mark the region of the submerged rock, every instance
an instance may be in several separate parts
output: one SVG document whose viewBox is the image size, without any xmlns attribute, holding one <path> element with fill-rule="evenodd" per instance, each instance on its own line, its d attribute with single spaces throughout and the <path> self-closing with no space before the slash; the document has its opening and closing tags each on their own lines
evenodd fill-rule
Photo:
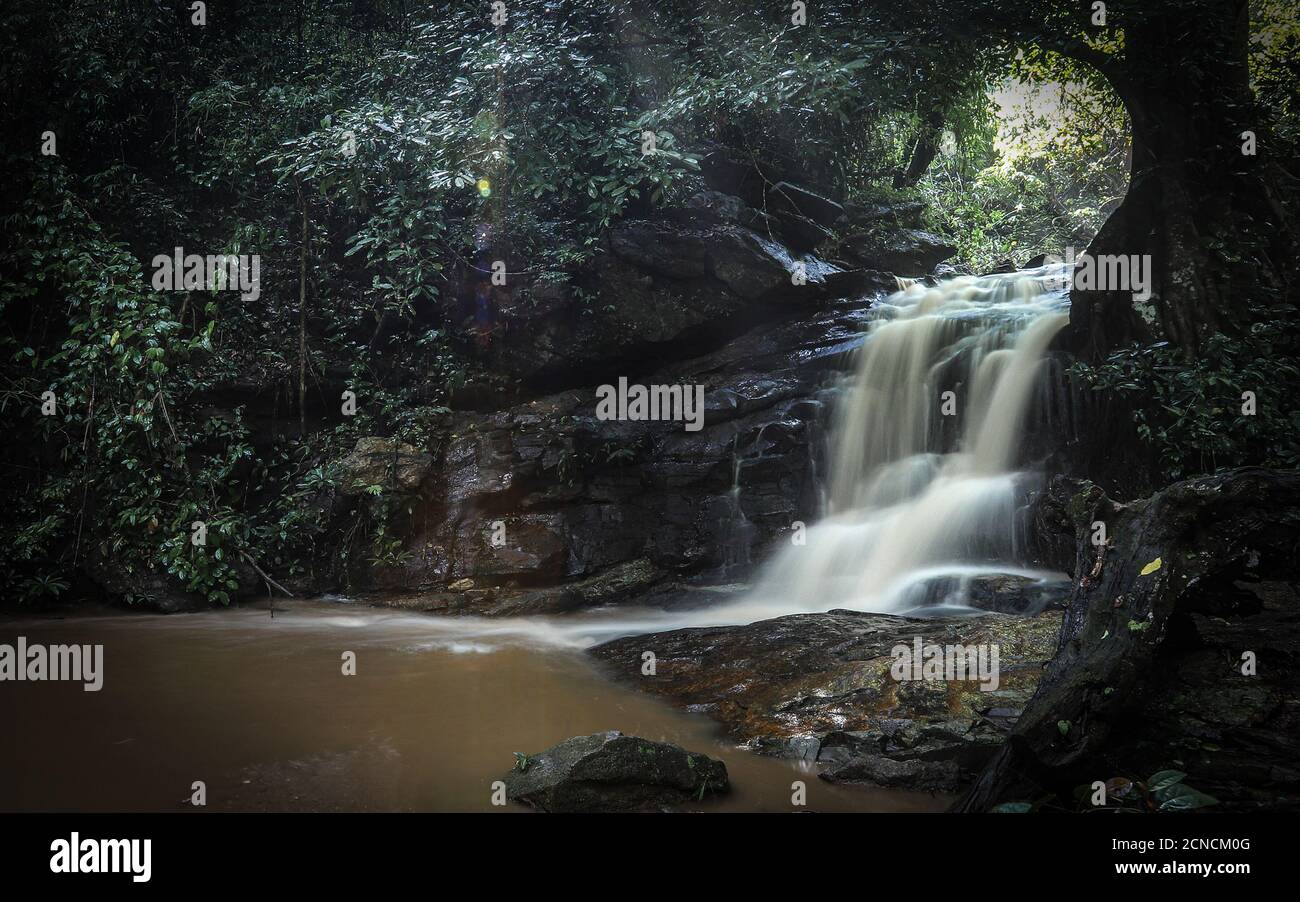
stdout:
<svg viewBox="0 0 1300 902">
<path fill-rule="evenodd" d="M 652 811 L 701 802 L 713 794 L 727 793 L 730 787 L 724 762 L 668 744 L 610 731 L 568 739 L 537 755 L 520 756 L 515 768 L 505 779 L 507 797 L 547 812 L 603 812 Z"/>
<path fill-rule="evenodd" d="M 921 619 L 843 611 L 820 614 L 796 614 L 746 625 L 682 630 L 618 639 L 590 651 L 632 685 L 719 720 L 732 736 L 764 752 L 819 761 L 828 779 L 950 792 L 964 784 L 1000 747 L 1004 733 L 1035 690 L 1043 663 L 1051 656 L 1062 617 L 1054 611 L 1027 618 L 998 615 Z M 896 680 L 891 672 L 897 646 L 911 646 L 919 636 L 924 644 L 998 647 L 996 684 L 977 680 Z M 656 675 L 642 676 L 643 653 L 655 654 Z"/>
<path fill-rule="evenodd" d="M 1033 615 L 1050 608 L 1062 610 L 1072 591 L 1072 584 L 1062 574 L 1060 578 L 1048 579 L 1010 573 L 990 573 L 967 577 L 939 577 L 929 581 L 920 588 L 921 600 L 917 605 L 918 613 L 928 613 L 924 609 L 932 605 L 957 604 L 981 611 L 1017 615 Z"/>
</svg>

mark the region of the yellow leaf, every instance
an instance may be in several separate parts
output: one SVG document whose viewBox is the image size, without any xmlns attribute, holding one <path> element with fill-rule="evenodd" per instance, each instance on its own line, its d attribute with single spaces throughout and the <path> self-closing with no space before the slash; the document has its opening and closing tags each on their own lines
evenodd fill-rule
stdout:
<svg viewBox="0 0 1300 902">
<path fill-rule="evenodd" d="M 120 337 L 120 333 L 116 330 L 112 335 L 110 339 L 110 347 L 115 347 L 118 342 Z"/>
<path fill-rule="evenodd" d="M 1140 571 L 1140 575 L 1145 576 L 1160 569 L 1162 565 L 1162 561 L 1161 557 L 1158 557 L 1149 563 Z"/>
</svg>

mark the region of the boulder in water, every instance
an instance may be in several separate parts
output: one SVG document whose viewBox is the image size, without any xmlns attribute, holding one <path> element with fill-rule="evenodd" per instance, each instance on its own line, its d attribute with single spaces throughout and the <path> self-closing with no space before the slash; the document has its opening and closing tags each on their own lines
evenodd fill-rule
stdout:
<svg viewBox="0 0 1300 902">
<path fill-rule="evenodd" d="M 905 277 L 919 277 L 927 275 L 940 263 L 957 254 L 957 248 L 939 236 L 918 229 L 902 229 L 881 233 L 856 233 L 845 238 L 840 247 L 840 253 L 847 258 L 868 268 L 886 271 Z"/>
<path fill-rule="evenodd" d="M 1063 608 L 1072 590 L 1071 582 L 1063 576 L 1055 579 L 1042 578 L 1012 573 L 989 573 L 966 577 L 960 576 L 940 577 L 932 580 L 923 587 L 924 599 L 918 607 L 924 614 L 926 606 L 947 604 L 964 605 L 980 611 L 1031 616 L 1049 608 L 1058 609 Z"/>
<path fill-rule="evenodd" d="M 819 762 L 828 778 L 843 782 L 868 782 L 927 791 L 952 791 L 961 787 L 1000 748 L 1005 731 L 1029 699 L 1058 636 L 1061 614 L 1049 611 L 1032 618 L 1000 615 L 922 619 L 847 611 L 790 615 L 741 626 L 691 628 L 619 639 L 590 650 L 630 684 L 720 720 L 730 735 L 764 752 Z M 891 673 L 897 646 L 911 646 L 917 636 L 934 645 L 997 646 L 999 679 L 996 688 L 972 680 L 896 680 Z M 655 652 L 656 676 L 641 675 L 643 652 Z"/>
<path fill-rule="evenodd" d="M 537 755 L 520 756 L 515 769 L 505 778 L 507 797 L 547 812 L 611 812 L 664 810 L 730 791 L 724 762 L 668 744 L 611 731 L 570 738 Z"/>
</svg>

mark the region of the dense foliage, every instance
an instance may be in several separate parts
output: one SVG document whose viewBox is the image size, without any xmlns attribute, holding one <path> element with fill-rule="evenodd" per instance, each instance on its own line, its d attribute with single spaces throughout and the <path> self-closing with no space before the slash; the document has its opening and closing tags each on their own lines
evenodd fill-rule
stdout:
<svg viewBox="0 0 1300 902">
<path fill-rule="evenodd" d="M 68 582 L 49 573 L 164 573 L 217 602 L 230 599 L 243 560 L 289 576 L 313 565 L 332 474 L 326 464 L 364 434 L 384 434 L 425 446 L 471 361 L 450 342 L 446 308 L 439 303 L 488 231 L 532 274 L 565 281 L 591 256 L 600 230 L 633 206 L 665 203 L 694 160 L 679 149 L 678 130 L 696 140 L 747 135 L 766 153 L 788 137 L 789 112 L 824 158 L 868 161 L 871 154 L 840 154 L 851 134 L 865 152 L 873 123 L 893 116 L 887 142 L 900 148 L 919 84 L 895 34 L 840 44 L 846 27 L 830 21 L 773 43 L 771 23 L 662 8 L 646 19 L 606 3 L 511 2 L 507 26 L 494 29 L 485 19 L 392 3 L 322 3 L 209 5 L 206 24 L 196 25 L 188 4 L 75 5 L 65 11 L 37 1 L 10 4 L 4 12 L 4 193 L 3 406 L 10 429 L 3 570 L 8 590 L 27 598 L 56 594 Z M 224 291 L 153 291 L 149 261 L 180 246 L 188 253 L 258 254 L 262 266 L 259 298 Z M 332 538 L 345 560 L 395 554 L 381 485 L 345 537 Z M 356 417 L 338 415 L 343 390 L 359 398 Z M 642 154 L 644 131 L 655 131 L 659 153 Z M 206 546 L 190 543 L 194 522 L 206 525 Z M 56 153 L 40 153 L 48 130 Z"/>
<path fill-rule="evenodd" d="M 0 15 L 0 157 L 9 176 L 0 192 L 0 355 L 7 442 L 0 571 L 8 594 L 35 600 L 65 591 L 76 574 L 166 574 L 213 601 L 228 601 L 253 563 L 284 577 L 398 556 L 388 486 L 375 485 L 342 534 L 325 536 L 324 502 L 333 490 L 329 464 L 364 435 L 386 435 L 427 447 L 477 363 L 462 343 L 455 297 L 485 240 L 510 249 L 509 266 L 545 281 L 572 282 L 599 249 L 600 231 L 620 217 L 679 201 L 692 186 L 699 150 L 720 143 L 743 155 L 797 164 L 809 184 L 846 199 L 926 198 L 935 227 L 958 239 L 965 259 L 976 266 L 1087 241 L 1124 188 L 1125 116 L 1094 76 L 1032 50 L 953 34 L 943 4 L 911 12 L 905 29 L 891 5 L 826 4 L 798 28 L 787 10 L 736 2 L 712 4 L 510 0 L 506 24 L 493 28 L 487 4 L 473 12 L 390 0 L 208 4 L 203 26 L 186 3 L 54 4 L 13 0 Z M 258 298 L 214 290 L 154 291 L 151 260 L 180 246 L 189 254 L 258 254 L 262 276 Z M 1282 26 L 1259 51 L 1259 88 L 1284 114 L 1280 130 L 1294 137 L 1295 33 Z M 998 122 L 997 89 L 1058 82 L 1067 86 L 1051 128 L 1041 114 Z M 946 147 L 918 187 L 900 176 L 946 135 Z M 1277 436 L 1251 435 L 1249 455 L 1293 461 Z M 1199 445 L 1205 425 L 1183 417 L 1158 435 Z M 1154 393 L 1170 409 L 1193 403 L 1171 384 Z M 1247 454 L 1245 450 L 1179 465 L 1189 472 Z M 342 392 L 356 393 L 356 416 L 340 415 Z M 1111 388 L 1147 385 L 1116 369 Z M 206 524 L 206 546 L 190 542 L 194 522 Z M 1211 377 L 1190 369 L 1194 396 Z M 658 153 L 643 153 L 646 131 L 654 133 Z"/>
<path fill-rule="evenodd" d="M 1128 183 L 1130 145 L 1127 114 L 1118 98 L 1096 71 L 1051 53 L 1027 53 L 1014 60 L 1008 76 L 988 98 L 997 108 L 987 117 L 991 127 L 959 146 L 955 141 L 932 165 L 921 187 L 936 228 L 954 239 L 964 259 L 981 272 L 1009 259 L 1021 264 L 1039 254 L 1063 255 L 1068 246 L 1079 255 L 1122 199 Z"/>
</svg>

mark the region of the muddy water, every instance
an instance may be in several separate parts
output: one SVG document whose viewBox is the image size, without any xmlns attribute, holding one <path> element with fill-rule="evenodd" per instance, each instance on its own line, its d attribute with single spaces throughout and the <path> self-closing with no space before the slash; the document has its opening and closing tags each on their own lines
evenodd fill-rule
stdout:
<svg viewBox="0 0 1300 902">
<path fill-rule="evenodd" d="M 185 810 L 194 780 L 206 782 L 209 810 L 316 810 L 521 811 L 520 806 L 492 807 L 490 785 L 514 764 L 513 752 L 538 752 L 569 736 L 609 729 L 675 743 L 725 760 L 734 788 L 727 799 L 697 805 L 703 811 L 791 811 L 791 781 L 806 781 L 809 811 L 941 811 L 946 798 L 830 785 L 799 764 L 758 757 L 725 740 L 712 722 L 606 680 L 581 652 L 592 641 L 629 631 L 619 618 L 510 621 L 453 620 L 334 602 L 279 603 L 274 618 L 265 607 L 169 616 L 114 614 L 63 619 L 0 620 L 0 642 L 103 644 L 105 684 L 100 692 L 84 692 L 80 683 L 0 682 L 0 810 Z M 357 674 L 341 675 L 343 651 L 356 652 Z"/>
</svg>

